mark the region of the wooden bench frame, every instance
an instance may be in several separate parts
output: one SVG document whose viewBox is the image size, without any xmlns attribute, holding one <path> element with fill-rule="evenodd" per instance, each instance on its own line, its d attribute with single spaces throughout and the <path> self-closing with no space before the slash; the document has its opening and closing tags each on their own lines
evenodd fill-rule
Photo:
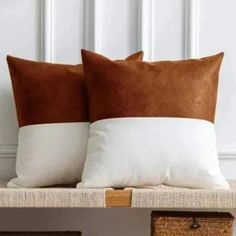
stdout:
<svg viewBox="0 0 236 236">
<path fill-rule="evenodd" d="M 123 207 L 128 208 L 126 207 L 131 207 L 132 197 L 132 191 L 131 189 L 129 190 L 107 190 L 105 194 L 105 203 L 106 207 L 110 208 L 111 207 Z"/>
</svg>

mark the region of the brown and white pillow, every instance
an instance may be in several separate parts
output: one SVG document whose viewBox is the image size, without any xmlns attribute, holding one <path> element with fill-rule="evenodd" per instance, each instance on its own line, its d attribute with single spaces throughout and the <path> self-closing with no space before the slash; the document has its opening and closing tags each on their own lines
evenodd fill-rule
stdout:
<svg viewBox="0 0 236 236">
<path fill-rule="evenodd" d="M 86 89 L 83 69 L 83 65 L 65 65 L 31 61 L 8 56 L 7 58 L 12 82 L 19 125 L 18 145 L 17 154 L 16 169 L 17 177 L 13 179 L 8 183 L 8 187 L 37 187 L 61 184 L 73 183 L 81 179 L 87 147 L 87 143 L 89 134 L 89 124 Z M 142 60 L 143 53 L 139 52 L 128 57 L 127 60 Z"/>
<path fill-rule="evenodd" d="M 88 150 L 82 180 L 78 187 L 115 187 L 138 186 L 152 186 L 163 184 L 182 187 L 201 188 L 228 188 L 228 185 L 221 173 L 218 161 L 214 125 L 218 78 L 223 53 L 214 56 L 193 60 L 155 62 L 151 63 L 143 62 L 112 61 L 97 54 L 83 50 L 82 55 L 87 83 L 90 119 L 91 123 Z"/>
</svg>

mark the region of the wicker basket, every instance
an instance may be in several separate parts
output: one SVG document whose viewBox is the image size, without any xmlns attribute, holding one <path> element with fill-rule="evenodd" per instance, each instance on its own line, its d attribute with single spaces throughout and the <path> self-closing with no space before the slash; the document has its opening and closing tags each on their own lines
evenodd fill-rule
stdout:
<svg viewBox="0 0 236 236">
<path fill-rule="evenodd" d="M 80 232 L 70 232 L 64 231 L 66 232 L 0 232 L 0 236 L 82 236 L 82 233 Z"/>
<path fill-rule="evenodd" d="M 157 212 L 152 212 L 151 229 L 151 236 L 233 236 L 233 223 L 234 217 L 229 213 L 205 212 L 161 212 L 155 211 Z"/>
</svg>

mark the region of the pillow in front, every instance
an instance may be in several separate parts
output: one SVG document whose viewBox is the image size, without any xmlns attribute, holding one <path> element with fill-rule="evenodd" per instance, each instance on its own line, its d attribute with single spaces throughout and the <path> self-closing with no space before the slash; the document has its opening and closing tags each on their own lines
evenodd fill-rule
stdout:
<svg viewBox="0 0 236 236">
<path fill-rule="evenodd" d="M 229 187 L 220 171 L 217 152 L 214 125 L 218 78 L 223 53 L 213 56 L 194 60 L 151 62 L 134 62 L 120 61 L 114 62 L 97 54 L 83 50 L 82 55 L 87 83 L 89 102 L 89 110 L 91 123 L 87 155 L 81 183 L 77 187 L 115 187 L 138 186 L 155 186 L 161 184 L 181 187 L 200 188 L 225 188 Z"/>
<path fill-rule="evenodd" d="M 89 130 L 87 99 L 83 69 L 83 65 L 65 65 L 40 62 L 36 62 L 8 56 L 7 58 L 12 82 L 19 126 L 18 143 L 16 166 L 16 171 L 17 177 L 13 179 L 8 183 L 8 187 L 39 187 L 60 184 L 67 184 L 79 181 L 81 178 L 86 153 Z M 143 53 L 139 52 L 128 57 L 127 60 L 141 60 Z"/>
</svg>

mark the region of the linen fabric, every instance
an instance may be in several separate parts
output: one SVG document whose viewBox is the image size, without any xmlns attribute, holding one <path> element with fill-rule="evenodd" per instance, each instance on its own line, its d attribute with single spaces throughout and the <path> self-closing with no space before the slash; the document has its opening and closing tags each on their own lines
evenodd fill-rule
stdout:
<svg viewBox="0 0 236 236">
<path fill-rule="evenodd" d="M 91 137 L 89 140 L 87 157 L 82 180 L 82 184 L 77 186 L 96 187 L 105 187 L 146 186 L 153 186 L 163 184 L 173 186 L 195 188 L 225 188 L 229 187 L 220 171 L 217 155 L 214 126 L 211 122 L 199 119 L 177 118 L 117 118 L 101 120 L 93 123 L 90 129 Z"/>
</svg>

